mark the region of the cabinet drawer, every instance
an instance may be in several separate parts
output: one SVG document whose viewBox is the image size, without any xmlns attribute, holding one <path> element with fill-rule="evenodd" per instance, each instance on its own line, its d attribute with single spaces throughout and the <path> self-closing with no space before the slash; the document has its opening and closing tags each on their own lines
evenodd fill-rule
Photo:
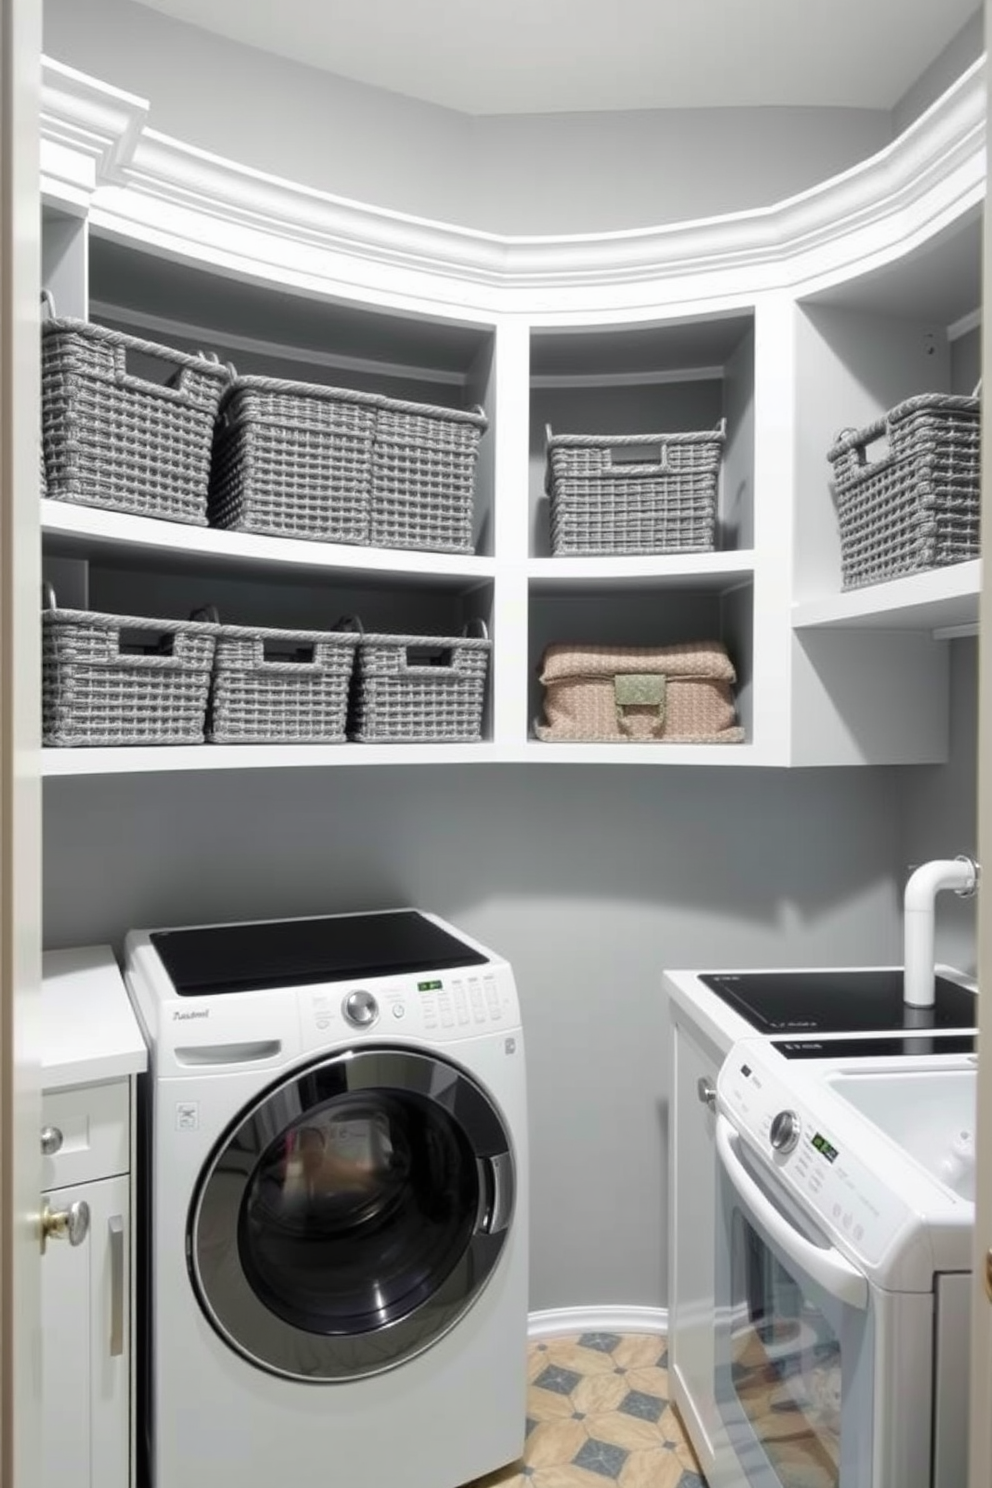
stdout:
<svg viewBox="0 0 992 1488">
<path fill-rule="evenodd" d="M 127 1172 L 129 1168 L 130 1101 L 128 1080 L 123 1079 L 46 1093 L 42 1097 L 42 1130 L 48 1129 L 62 1137 L 55 1152 L 42 1155 L 42 1190 L 63 1187 Z"/>
</svg>

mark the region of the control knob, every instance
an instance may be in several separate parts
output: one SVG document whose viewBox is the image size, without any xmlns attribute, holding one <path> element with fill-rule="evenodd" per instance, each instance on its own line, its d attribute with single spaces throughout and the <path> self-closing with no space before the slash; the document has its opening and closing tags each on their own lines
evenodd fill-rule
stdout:
<svg viewBox="0 0 992 1488">
<path fill-rule="evenodd" d="M 345 998 L 343 1004 L 343 1012 L 345 1019 L 354 1026 L 361 1028 L 370 1027 L 378 1018 L 378 1006 L 375 998 L 368 990 L 361 989 L 349 993 Z"/>
<path fill-rule="evenodd" d="M 784 1109 L 773 1118 L 770 1131 L 770 1141 L 773 1149 L 782 1154 L 787 1154 L 797 1146 L 801 1133 L 800 1119 L 794 1111 Z"/>
</svg>

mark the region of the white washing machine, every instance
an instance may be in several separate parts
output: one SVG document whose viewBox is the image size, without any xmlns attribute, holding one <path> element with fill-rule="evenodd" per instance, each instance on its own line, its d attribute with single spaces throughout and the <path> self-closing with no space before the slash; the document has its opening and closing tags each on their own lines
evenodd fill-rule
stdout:
<svg viewBox="0 0 992 1488">
<path fill-rule="evenodd" d="M 514 977 L 509 963 L 431 914 L 399 911 L 131 933 L 126 940 L 126 982 L 149 1047 L 150 1066 L 143 1106 L 146 1181 L 143 1422 L 151 1488 L 210 1488 L 234 1480 L 243 1488 L 275 1488 L 288 1479 L 337 1488 L 453 1488 L 519 1457 L 525 1442 L 528 1158 L 524 1049 Z"/>
</svg>

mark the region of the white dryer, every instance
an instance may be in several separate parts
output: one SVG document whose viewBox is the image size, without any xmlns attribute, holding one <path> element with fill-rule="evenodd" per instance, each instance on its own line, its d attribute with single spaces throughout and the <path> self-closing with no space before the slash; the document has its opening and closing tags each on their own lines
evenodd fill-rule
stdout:
<svg viewBox="0 0 992 1488">
<path fill-rule="evenodd" d="M 289 1478 L 335 1488 L 453 1488 L 519 1457 L 525 1434 L 528 1162 L 524 1050 L 514 977 L 509 963 L 431 914 L 401 911 L 130 933 L 126 942 L 126 981 L 151 1053 L 144 1111 L 146 1277 L 143 1412 L 151 1488 L 212 1488 L 227 1480 L 246 1488 L 272 1488 Z"/>
</svg>

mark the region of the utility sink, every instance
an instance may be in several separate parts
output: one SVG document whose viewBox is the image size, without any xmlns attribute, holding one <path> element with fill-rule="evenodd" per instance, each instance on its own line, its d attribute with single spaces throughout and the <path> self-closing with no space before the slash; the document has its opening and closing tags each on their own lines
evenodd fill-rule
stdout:
<svg viewBox="0 0 992 1488">
<path fill-rule="evenodd" d="M 879 1072 L 835 1071 L 824 1076 L 825 1082 L 937 1179 L 957 1195 L 974 1203 L 975 1189 L 974 1141 L 977 1073 L 974 1068 Z"/>
</svg>

